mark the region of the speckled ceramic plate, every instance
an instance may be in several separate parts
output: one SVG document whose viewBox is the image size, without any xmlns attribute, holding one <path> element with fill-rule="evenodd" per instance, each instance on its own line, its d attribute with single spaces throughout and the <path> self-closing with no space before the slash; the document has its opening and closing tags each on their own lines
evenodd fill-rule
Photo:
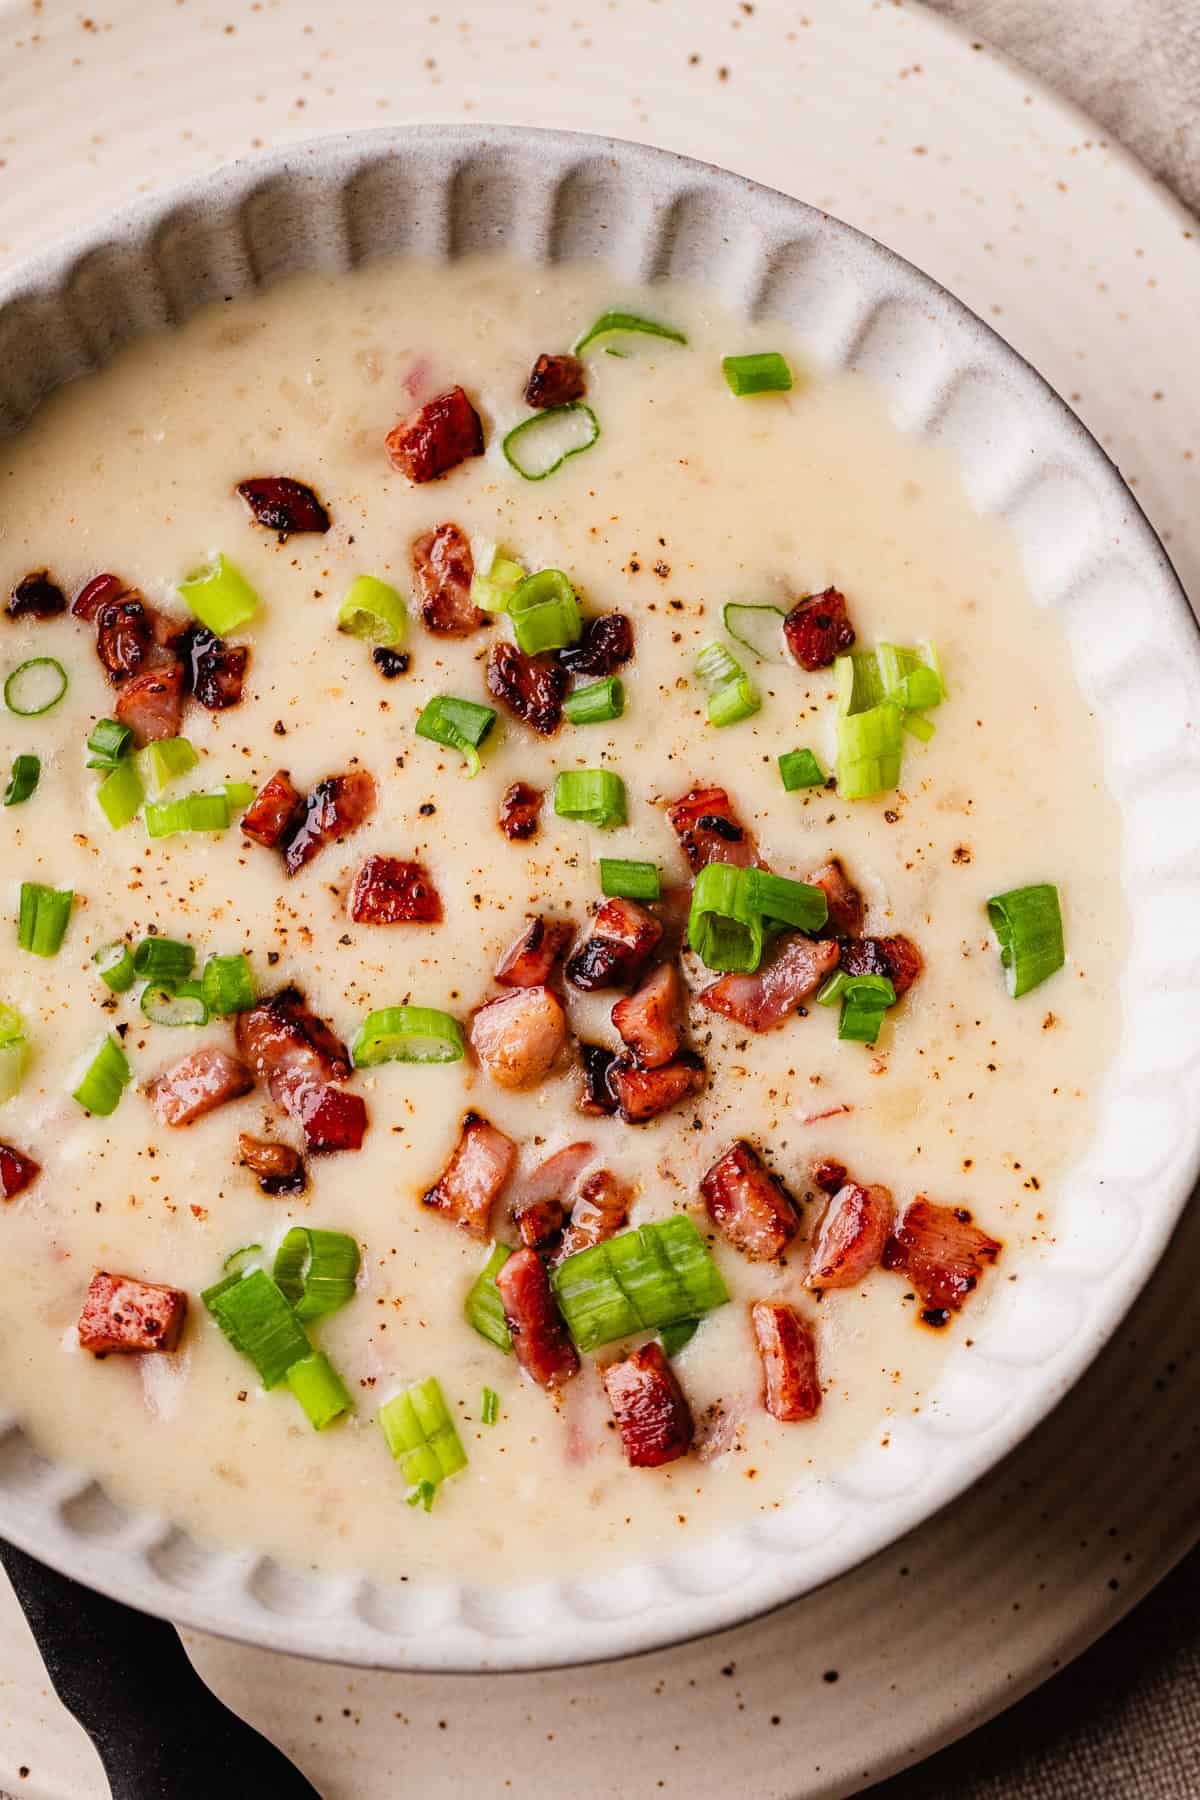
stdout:
<svg viewBox="0 0 1200 1800">
<path fill-rule="evenodd" d="M 246 293 L 298 268 L 340 268 L 372 255 L 409 249 L 449 258 L 502 240 L 534 261 L 597 255 L 627 279 L 702 278 L 733 311 L 785 317 L 820 363 L 864 369 L 887 389 L 898 426 L 937 439 L 956 455 L 973 502 L 1006 517 L 1019 537 L 1035 599 L 1062 612 L 1082 687 L 1103 718 L 1107 775 L 1123 814 L 1125 867 L 1138 875 L 1134 941 L 1122 984 L 1125 1025 L 1092 1150 L 1059 1199 L 1055 1247 L 1025 1261 L 1019 1282 L 996 1294 L 968 1356 L 952 1350 L 931 1405 L 830 1479 L 807 1486 L 788 1509 L 709 1542 L 609 1576 L 493 1592 L 467 1584 L 386 1587 L 365 1578 L 311 1578 L 260 1556 L 204 1548 L 164 1521 L 118 1509 L 87 1478 L 38 1458 L 13 1419 L 0 1439 L 0 1528 L 38 1556 L 145 1609 L 257 1643 L 351 1661 L 426 1668 L 511 1668 L 625 1654 L 743 1620 L 853 1567 L 963 1491 L 1046 1414 L 1098 1352 L 1153 1267 L 1197 1173 L 1197 1132 L 1186 1089 L 1200 1048 L 1200 1027 L 1180 990 L 1172 947 L 1200 904 L 1200 762 L 1189 729 L 1200 693 L 1195 625 L 1161 547 L 1103 452 L 1029 367 L 943 290 L 876 244 L 808 207 L 734 176 L 631 144 L 502 128 L 424 128 L 319 141 L 216 176 L 88 232 L 0 283 L 0 430 L 15 430 L 51 386 L 97 365 L 133 336 L 167 325 L 218 293 Z"/>
</svg>

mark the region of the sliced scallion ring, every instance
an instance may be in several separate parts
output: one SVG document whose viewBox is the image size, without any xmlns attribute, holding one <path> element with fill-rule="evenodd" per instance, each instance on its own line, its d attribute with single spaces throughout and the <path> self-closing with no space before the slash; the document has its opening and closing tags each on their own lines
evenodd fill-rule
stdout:
<svg viewBox="0 0 1200 1800">
<path fill-rule="evenodd" d="M 446 1012 L 433 1008 L 405 1005 L 380 1009 L 369 1014 L 353 1040 L 351 1054 L 355 1067 L 370 1067 L 393 1061 L 419 1063 L 442 1063 L 461 1060 L 465 1053 L 463 1034 L 458 1021 Z"/>
<path fill-rule="evenodd" d="M 132 986 L 135 978 L 134 960 L 128 944 L 122 940 L 102 947 L 94 953 L 93 961 L 103 981 L 114 992 L 125 992 Z"/>
<path fill-rule="evenodd" d="M 773 605 L 729 602 L 723 608 L 723 624 L 728 635 L 753 652 L 760 660 L 785 663 L 788 659 L 783 631 L 784 610 Z"/>
<path fill-rule="evenodd" d="M 1043 883 L 1008 891 L 987 900 L 988 919 L 1000 945 L 1001 961 L 1006 971 L 1009 993 L 1014 997 L 1021 997 L 1063 967 L 1065 962 L 1065 945 L 1061 912 L 1057 888 L 1053 884 Z"/>
<path fill-rule="evenodd" d="M 204 1026 L 210 1021 L 209 1009 L 195 983 L 182 983 L 177 986 L 165 981 L 156 981 L 145 984 L 140 997 L 140 1009 L 149 1022 L 175 1028 Z"/>
<path fill-rule="evenodd" d="M 339 1374 L 323 1351 L 313 1350 L 310 1354 L 292 1363 L 286 1377 L 288 1385 L 315 1430 L 322 1431 L 353 1408 L 353 1400 Z"/>
<path fill-rule="evenodd" d="M 14 758 L 10 779 L 5 792 L 3 803 L 5 807 L 22 804 L 32 796 L 39 783 L 41 766 L 39 756 L 23 753 Z"/>
<path fill-rule="evenodd" d="M 21 883 L 18 922 L 18 944 L 21 949 L 46 958 L 54 957 L 62 946 L 74 903 L 74 891 L 69 889 L 53 889 L 38 883 Z"/>
<path fill-rule="evenodd" d="M 69 681 L 65 668 L 56 658 L 42 656 L 26 660 L 10 673 L 4 684 L 4 702 L 9 711 L 20 717 L 38 717 L 53 709 L 67 693 Z"/>
<path fill-rule="evenodd" d="M 118 1039 L 108 1034 L 91 1055 L 77 1085 L 72 1091 L 72 1096 L 85 1111 L 98 1116 L 109 1116 L 115 1111 L 122 1094 L 132 1077 L 130 1066 Z"/>
<path fill-rule="evenodd" d="M 469 778 L 476 776 L 481 768 L 479 748 L 495 725 L 497 714 L 493 708 L 452 696 L 435 696 L 424 707 L 414 726 L 416 735 L 461 752 L 467 761 Z"/>
<path fill-rule="evenodd" d="M 273 1279 L 302 1322 L 325 1316 L 339 1309 L 354 1298 L 361 1257 L 359 1244 L 347 1233 L 296 1226 L 287 1232 L 277 1250 L 272 1271 Z"/>
<path fill-rule="evenodd" d="M 522 478 L 531 481 L 543 480 L 560 468 L 565 461 L 590 449 L 600 437 L 600 425 L 592 409 L 581 400 L 535 412 L 512 428 L 502 440 L 502 450 L 506 460 Z"/>
<path fill-rule="evenodd" d="M 30 1048 L 21 1015 L 16 1009 L 6 1004 L 0 1004 L 0 1104 L 12 1097 L 20 1089 L 28 1064 Z"/>
<path fill-rule="evenodd" d="M 464 1317 L 476 1332 L 506 1354 L 512 1354 L 512 1340 L 495 1277 L 513 1252 L 504 1243 L 494 1243 L 487 1261 L 468 1292 L 464 1305 Z"/>
<path fill-rule="evenodd" d="M 210 564 L 195 572 L 179 584 L 179 592 L 191 612 L 218 637 L 223 638 L 253 617 L 259 607 L 259 597 L 240 571 L 220 553 Z"/>
<path fill-rule="evenodd" d="M 529 573 L 521 563 L 502 554 L 495 545 L 489 549 L 482 550 L 476 560 L 476 566 L 470 592 L 471 601 L 480 609 L 491 612 L 507 612 L 512 596 Z"/>
<path fill-rule="evenodd" d="M 96 799 L 112 830 L 122 829 L 136 817 L 143 803 L 145 796 L 135 759 L 126 756 L 113 767 L 96 789 Z"/>
<path fill-rule="evenodd" d="M 284 1379 L 293 1365 L 311 1354 L 311 1346 L 293 1308 L 273 1279 L 260 1267 L 244 1275 L 230 1274 L 202 1293 L 203 1302 L 230 1343 L 252 1361 L 264 1388 L 272 1389 Z"/>
<path fill-rule="evenodd" d="M 574 354 L 579 355 L 590 346 L 606 336 L 625 334 L 655 337 L 686 346 L 688 340 L 686 334 L 677 328 L 624 311 L 612 310 L 602 313 L 574 345 Z"/>
<path fill-rule="evenodd" d="M 737 397 L 746 397 L 768 392 L 785 392 L 791 390 L 793 383 L 792 373 L 786 360 L 780 352 L 761 352 L 726 357 L 722 358 L 722 369 L 731 392 Z"/>
<path fill-rule="evenodd" d="M 392 1457 L 400 1462 L 405 1479 L 418 1490 L 425 1483 L 435 1490 L 443 1480 L 467 1466 L 467 1458 L 438 1381 L 430 1376 L 395 1396 L 379 1409 L 378 1419 Z"/>
<path fill-rule="evenodd" d="M 338 630 L 376 645 L 395 646 L 403 642 L 407 632 L 407 611 L 403 598 L 394 587 L 370 575 L 361 575 L 354 580 L 337 614 Z"/>
</svg>

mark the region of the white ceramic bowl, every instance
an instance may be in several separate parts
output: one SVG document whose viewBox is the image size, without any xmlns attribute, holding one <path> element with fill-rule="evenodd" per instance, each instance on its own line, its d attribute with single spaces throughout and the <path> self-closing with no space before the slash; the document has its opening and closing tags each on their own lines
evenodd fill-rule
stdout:
<svg viewBox="0 0 1200 1800">
<path fill-rule="evenodd" d="M 1064 404 L 1000 338 L 929 279 L 869 239 L 803 204 L 733 175 L 647 147 L 568 134 L 463 126 L 411 128 L 322 140 L 228 169 L 96 226 L 0 282 L 0 436 L 18 429 L 50 389 L 99 365 L 133 337 L 169 326 L 216 296 L 246 294 L 296 270 L 345 268 L 377 255 L 409 251 L 446 259 L 501 243 L 536 263 L 593 256 L 627 280 L 702 280 L 734 312 L 784 318 L 822 365 L 863 369 L 886 389 L 897 425 L 948 445 L 980 510 L 1000 512 L 1018 532 L 1034 597 L 1064 616 L 1081 685 L 1103 719 L 1106 773 L 1122 811 L 1124 876 L 1134 910 L 1133 948 L 1116 993 L 1125 1020 L 1092 1151 L 1056 1203 L 1056 1240 L 996 1293 L 969 1351 L 951 1349 L 934 1401 L 828 1481 L 810 1486 L 786 1509 L 690 1549 L 604 1575 L 495 1592 L 463 1583 L 386 1586 L 364 1577 L 314 1577 L 257 1554 L 202 1546 L 165 1520 L 117 1507 L 88 1476 L 41 1459 L 13 1417 L 0 1417 L 0 1531 L 37 1557 L 148 1612 L 278 1649 L 370 1665 L 471 1670 L 538 1666 L 627 1654 L 741 1621 L 844 1572 L 949 1503 L 1041 1420 L 1097 1354 L 1154 1266 L 1192 1188 L 1200 1158 L 1200 1021 L 1194 1001 L 1200 890 L 1200 650 L 1194 620 L 1163 550 L 1113 466 Z"/>
</svg>

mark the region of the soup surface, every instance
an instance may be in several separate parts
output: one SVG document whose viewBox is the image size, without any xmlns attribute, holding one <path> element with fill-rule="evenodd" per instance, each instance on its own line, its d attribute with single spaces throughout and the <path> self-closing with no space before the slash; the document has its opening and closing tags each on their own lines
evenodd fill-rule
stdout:
<svg viewBox="0 0 1200 1800">
<path fill-rule="evenodd" d="M 41 1165 L 36 1179 L 0 1210 L 0 1398 L 49 1454 L 91 1470 L 117 1498 L 165 1514 L 207 1540 L 254 1546 L 302 1566 L 515 1582 L 669 1549 L 786 1503 L 789 1493 L 929 1402 L 947 1346 L 970 1336 L 1001 1283 L 1052 1239 L 1056 1190 L 1085 1147 L 1118 1023 L 1115 995 L 1123 942 L 1116 808 L 1102 784 L 1099 730 L 1075 685 L 1059 623 L 1033 607 L 1008 529 L 973 512 L 942 453 L 897 433 L 865 379 L 818 372 L 783 330 L 736 323 L 689 290 L 623 291 L 592 266 L 541 272 L 492 256 L 447 267 L 380 263 L 349 278 L 306 278 L 205 312 L 56 397 L 0 453 L 0 593 L 44 567 L 69 600 L 103 570 L 183 626 L 178 581 L 221 551 L 258 593 L 259 610 L 229 637 L 250 650 L 241 703 L 216 711 L 189 700 L 180 727 L 200 758 L 167 798 L 288 773 L 302 795 L 329 776 L 369 771 L 375 810 L 296 872 L 238 828 L 150 837 L 144 816 L 114 830 L 100 810 L 84 742 L 119 699 L 96 654 L 96 626 L 74 616 L 0 618 L 0 676 L 32 657 L 55 657 L 70 677 L 66 697 L 39 717 L 0 712 L 4 772 L 19 753 L 41 758 L 37 791 L 0 813 L 0 856 L 10 908 L 0 998 L 21 1013 L 31 1053 L 22 1086 L 0 1109 L 0 1138 Z M 306 1190 L 267 1196 L 238 1148 L 241 1133 L 303 1150 L 304 1132 L 263 1083 L 179 1129 L 160 1122 L 146 1087 L 201 1044 L 236 1052 L 234 1019 L 172 1029 L 99 979 L 94 952 L 156 933 L 209 955 L 245 952 L 260 996 L 292 984 L 347 1043 L 372 1010 L 410 1003 L 469 1019 L 494 997 L 499 957 L 535 915 L 589 930 L 602 856 L 657 864 L 670 943 L 691 875 L 666 807 L 699 787 L 719 787 L 770 869 L 798 881 L 836 856 L 867 902 L 866 933 L 912 940 L 924 967 L 869 1043 L 839 1040 L 839 1007 L 806 1000 L 774 1030 L 755 1031 L 698 1000 L 717 976 L 687 953 L 685 1043 L 706 1066 L 706 1085 L 644 1124 L 580 1111 L 579 1040 L 621 1050 L 609 1013 L 631 984 L 584 994 L 554 971 L 572 1040 L 546 1076 L 521 1089 L 499 1085 L 478 1058 L 358 1068 L 341 1085 L 366 1101 L 363 1147 L 306 1157 Z M 632 1225 L 689 1211 L 731 1293 L 671 1361 L 695 1422 L 691 1452 L 658 1468 L 630 1468 L 600 1377 L 622 1344 L 584 1355 L 578 1376 L 550 1393 L 464 1321 L 464 1299 L 534 1167 L 580 1140 L 628 1188 Z M 513 629 L 503 613 L 463 638 L 431 633 L 413 601 L 412 542 L 452 520 L 482 565 L 491 543 L 529 570 L 565 570 L 587 617 L 619 611 L 633 626 L 622 716 L 538 734 L 487 690 L 488 655 Z M 946 683 L 930 742 L 905 735 L 900 785 L 855 801 L 828 784 L 785 791 L 778 755 L 808 747 L 831 776 L 836 767 L 835 671 L 758 658 L 721 628 L 726 601 L 792 606 L 832 586 L 844 594 L 858 649 L 933 641 Z M 275 1245 L 293 1223 L 351 1234 L 363 1251 L 357 1294 L 309 1329 L 353 1394 L 355 1411 L 317 1433 L 285 1383 L 266 1392 L 199 1299 L 241 1245 Z M 969 1212 L 1003 1249 L 941 1330 L 928 1328 L 910 1275 L 878 1267 L 841 1289 L 804 1287 L 825 1198 L 811 1176 L 821 1158 L 892 1192 L 898 1214 L 918 1196 Z M 601 437 L 542 481 L 523 480 L 501 453 L 537 354 L 561 351 L 612 305 L 679 326 L 688 343 L 645 336 L 599 340 L 581 356 Z M 783 1256 L 753 1262 L 714 1226 L 700 1180 L 736 1139 L 751 1143 L 790 1190 L 801 1224 Z M 186 1290 L 188 1321 L 174 1353 L 96 1357 L 80 1347 L 75 1323 L 95 1269 Z M 428 1375 L 437 1377 L 469 1462 L 415 1508 L 375 1418 L 381 1402 Z M 1052 881 L 1065 919 L 1067 965 L 1032 993 L 1010 998 L 984 905 L 989 895 Z M 470 1108 L 513 1140 L 519 1159 L 482 1240 L 420 1202 L 446 1165 Z M 816 1417 L 788 1423 L 767 1413 L 747 1302 L 785 1301 L 813 1331 L 822 1396 Z M 422 484 L 391 465 L 383 440 L 400 418 L 459 383 L 480 413 L 487 451 Z M 347 911 L 355 875 L 373 854 L 420 863 L 441 899 L 441 923 L 356 923 Z M 359 574 L 391 583 L 408 601 L 407 669 L 388 680 L 363 639 L 337 630 L 338 608 Z M 234 486 L 267 475 L 308 483 L 330 512 L 330 529 L 284 536 L 256 522 Z M 414 735 L 421 708 L 441 694 L 496 708 L 476 779 L 460 750 Z M 722 729 L 710 723 L 696 656 L 715 639 L 738 655 L 762 708 Z M 621 775 L 628 822 L 605 829 L 554 812 L 555 776 L 583 768 Z M 71 922 L 52 960 L 17 949 L 18 884 L 73 889 Z M 115 1030 L 134 1077 L 111 1116 L 90 1116 L 74 1099 L 79 1057 Z M 736 399 L 721 374 L 723 355 L 783 350 L 794 388 Z M 536 836 L 510 840 L 496 823 L 504 794 L 517 781 L 546 792 Z"/>
</svg>

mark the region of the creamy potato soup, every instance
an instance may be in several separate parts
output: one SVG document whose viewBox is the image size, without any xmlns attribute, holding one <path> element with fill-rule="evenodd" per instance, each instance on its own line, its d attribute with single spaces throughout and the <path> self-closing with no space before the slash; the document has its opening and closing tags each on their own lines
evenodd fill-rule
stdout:
<svg viewBox="0 0 1200 1800">
<path fill-rule="evenodd" d="M 0 724 L 3 868 L 0 1399 L 45 1450 L 209 1541 L 253 1547 L 300 1566 L 513 1583 L 676 1548 L 773 1508 L 929 1403 L 947 1347 L 969 1341 L 1001 1287 L 1053 1236 L 1056 1191 L 1085 1148 L 1115 1034 L 1124 927 L 1098 725 L 1076 688 L 1059 623 L 1033 606 L 1008 528 L 973 511 L 943 454 L 896 432 L 866 379 L 820 373 L 784 329 L 736 322 L 692 290 L 627 291 L 594 266 L 535 271 L 498 256 L 443 267 L 391 262 L 213 307 L 60 394 L 0 450 Z M 569 352 L 615 306 L 674 333 L 610 328 Z"/>
</svg>

